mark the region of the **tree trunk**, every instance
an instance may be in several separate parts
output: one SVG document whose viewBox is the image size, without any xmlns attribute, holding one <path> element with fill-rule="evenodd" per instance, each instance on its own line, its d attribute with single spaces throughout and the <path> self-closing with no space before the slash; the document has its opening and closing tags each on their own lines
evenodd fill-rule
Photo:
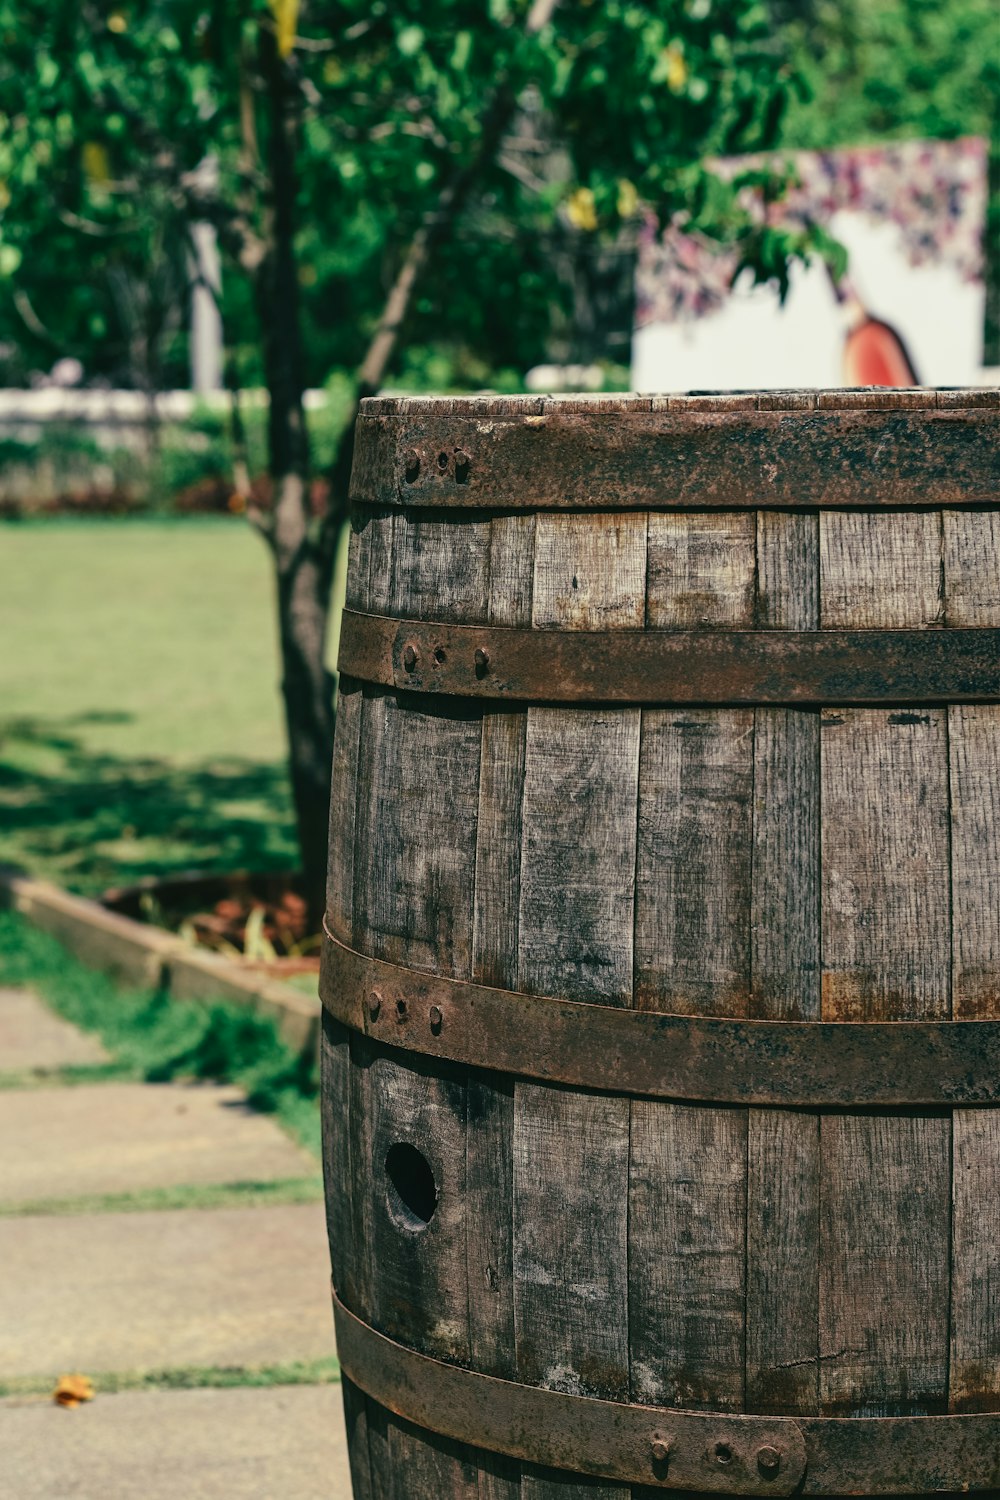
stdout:
<svg viewBox="0 0 1000 1500">
<path fill-rule="evenodd" d="M 332 682 L 324 664 L 333 563 L 346 512 L 358 401 L 378 388 L 394 352 L 415 285 L 437 243 L 457 217 L 483 165 L 494 157 L 517 102 L 505 79 L 500 79 L 484 110 L 481 139 L 471 161 L 445 185 L 409 247 L 358 380 L 356 404 L 333 466 L 333 497 L 323 523 L 311 520 L 308 495 L 308 442 L 303 413 L 298 288 L 294 252 L 296 177 L 296 93 L 288 66 L 279 55 L 274 31 L 262 28 L 260 39 L 262 75 L 266 83 L 270 129 L 271 226 L 256 282 L 270 401 L 269 432 L 270 466 L 275 488 L 273 524 L 270 531 L 276 566 L 284 698 L 293 793 L 307 898 L 316 921 L 323 910 L 334 720 Z M 558 0 L 535 0 L 524 27 L 529 35 L 546 25 Z"/>
<path fill-rule="evenodd" d="M 306 894 L 315 920 L 323 910 L 334 719 L 332 681 L 325 664 L 333 549 L 326 531 L 311 520 L 308 490 L 308 437 L 304 419 L 298 288 L 294 247 L 296 183 L 296 103 L 287 66 L 278 54 L 273 34 L 264 30 L 261 37 L 262 67 L 267 86 L 270 132 L 271 221 L 267 252 L 258 274 L 257 293 L 270 401 L 268 436 L 274 503 L 270 537 L 275 562 L 283 695 L 290 756 L 290 774 Z"/>
</svg>

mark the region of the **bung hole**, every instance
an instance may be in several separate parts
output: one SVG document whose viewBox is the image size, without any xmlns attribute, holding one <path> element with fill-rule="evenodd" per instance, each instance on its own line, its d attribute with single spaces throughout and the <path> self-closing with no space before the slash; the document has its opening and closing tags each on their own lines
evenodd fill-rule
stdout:
<svg viewBox="0 0 1000 1500">
<path fill-rule="evenodd" d="M 427 1226 L 435 1213 L 438 1200 L 438 1190 L 431 1167 L 422 1153 L 409 1143 L 401 1142 L 391 1146 L 385 1158 L 385 1168 L 389 1185 L 389 1203 L 394 1215 L 408 1228 L 416 1230 Z"/>
</svg>

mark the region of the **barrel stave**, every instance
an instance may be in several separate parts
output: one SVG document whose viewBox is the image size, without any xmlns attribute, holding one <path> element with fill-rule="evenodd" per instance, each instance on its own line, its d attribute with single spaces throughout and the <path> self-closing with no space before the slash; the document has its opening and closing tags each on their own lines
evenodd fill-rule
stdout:
<svg viewBox="0 0 1000 1500">
<path fill-rule="evenodd" d="M 633 1400 L 688 1409 L 741 1411 L 744 1403 L 747 1111 L 635 1099 L 632 1103 L 629 1214 L 630 1339 Z M 746 1015 L 750 980 L 751 813 L 754 709 L 697 707 L 642 710 L 639 770 L 635 1004 L 641 1009 L 724 1015 Z M 651 628 L 749 628 L 755 617 L 755 518 L 752 512 L 709 514 L 683 511 L 650 515 L 647 623 Z"/>
<path fill-rule="evenodd" d="M 822 712 L 823 1016 L 830 1020 L 885 1020 L 947 1017 L 950 1013 L 950 912 L 947 718 L 940 709 L 838 708 Z M 950 1153 L 950 1118 L 940 1115 L 843 1114 L 821 1121 L 820 1408 L 827 1415 L 928 1415 L 947 1409 Z M 938 629 L 944 617 L 940 513 L 833 514 L 820 517 L 822 625 Z"/>
<path fill-rule="evenodd" d="M 622 1401 L 629 1399 L 628 1218 L 629 1100 L 515 1080 L 514 1093 L 514 1188 L 513 1211 L 515 1355 L 520 1380 Z M 639 710 L 600 710 L 582 717 L 574 709 L 528 708 L 521 824 L 520 894 L 518 924 L 518 988 L 628 1006 L 633 988 L 633 925 Z M 542 516 L 537 518 L 531 621 L 537 627 L 642 629 L 645 615 L 646 517 Z M 630 1493 L 619 1486 L 561 1478 L 537 1470 L 522 1477 L 522 1500 L 607 1500 Z"/>
<path fill-rule="evenodd" d="M 1000 705 L 949 705 L 948 732 L 950 758 L 953 1014 L 958 1018 L 1000 1018 Z M 1000 1409 L 1000 1172 L 1000 1110 L 958 1110 L 953 1118 L 952 1275 L 950 1318 L 950 1406 L 953 1411 L 983 1411 Z M 943 541 L 947 625 L 956 627 L 1000 624 L 1000 512 L 945 513 Z"/>
<path fill-rule="evenodd" d="M 375 1326 L 416 1349 L 466 1363 L 471 1359 L 467 1263 L 467 1071 L 429 1066 L 356 1036 L 352 1041 L 351 1168 L 356 1262 L 364 1263 L 355 1285 Z M 395 694 L 364 687 L 358 741 L 351 927 L 353 945 L 389 960 L 462 978 L 471 978 L 481 716 L 475 711 L 444 712 L 432 705 L 398 701 Z M 489 523 L 446 527 L 434 518 L 375 514 L 355 533 L 348 590 L 364 609 L 404 614 L 424 609 L 431 591 L 438 618 L 463 618 L 482 610 Z M 370 1483 L 377 1500 L 438 1495 L 470 1500 L 479 1495 L 478 1465 L 462 1445 L 445 1443 L 367 1402 Z M 433 1175 L 437 1203 L 418 1203 L 411 1158 L 398 1155 L 408 1147 L 420 1153 Z M 400 1163 L 394 1174 L 389 1171 L 390 1151 Z"/>
<path fill-rule="evenodd" d="M 748 1113 L 747 1190 L 746 1409 L 751 1412 L 808 1415 L 818 1411 L 819 1349 L 819 1290 L 820 1120 L 814 1112 L 751 1108 Z M 756 708 L 754 712 L 749 1015 L 759 1019 L 818 1020 L 820 1016 L 820 715 L 815 709 Z M 807 630 L 819 628 L 819 514 L 758 511 L 756 528 L 757 620 L 758 628 Z"/>
</svg>

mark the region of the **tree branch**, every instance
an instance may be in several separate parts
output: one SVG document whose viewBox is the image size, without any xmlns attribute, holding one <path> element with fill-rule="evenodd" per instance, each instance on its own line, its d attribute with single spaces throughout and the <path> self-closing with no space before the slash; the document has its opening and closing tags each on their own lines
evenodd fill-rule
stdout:
<svg viewBox="0 0 1000 1500">
<path fill-rule="evenodd" d="M 357 375 L 356 392 L 351 414 L 339 443 L 331 472 L 330 524 L 327 529 L 331 551 L 348 505 L 347 496 L 353 460 L 356 424 L 361 401 L 377 392 L 388 368 L 418 280 L 433 251 L 458 216 L 483 168 L 497 157 L 518 101 L 506 78 L 500 78 L 483 111 L 480 136 L 474 155 L 442 188 L 432 209 L 428 211 L 413 237 L 385 303 L 384 311 Z M 527 36 L 535 35 L 548 24 L 560 0 L 535 0 L 523 27 Z"/>
</svg>

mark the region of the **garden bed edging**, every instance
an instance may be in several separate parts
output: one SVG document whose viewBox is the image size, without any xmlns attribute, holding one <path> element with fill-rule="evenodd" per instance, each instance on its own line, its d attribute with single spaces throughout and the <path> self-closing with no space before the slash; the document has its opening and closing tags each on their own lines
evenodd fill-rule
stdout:
<svg viewBox="0 0 1000 1500">
<path fill-rule="evenodd" d="M 314 998 L 219 955 L 195 949 L 174 935 L 109 911 L 95 901 L 73 895 L 48 882 L 36 880 L 15 871 L 0 869 L 0 907 L 17 911 L 66 946 L 81 961 L 126 984 L 161 989 L 174 998 L 199 1002 L 228 1001 L 272 1018 L 283 1041 L 297 1054 L 318 1050 L 320 1015 L 319 997 Z"/>
</svg>

